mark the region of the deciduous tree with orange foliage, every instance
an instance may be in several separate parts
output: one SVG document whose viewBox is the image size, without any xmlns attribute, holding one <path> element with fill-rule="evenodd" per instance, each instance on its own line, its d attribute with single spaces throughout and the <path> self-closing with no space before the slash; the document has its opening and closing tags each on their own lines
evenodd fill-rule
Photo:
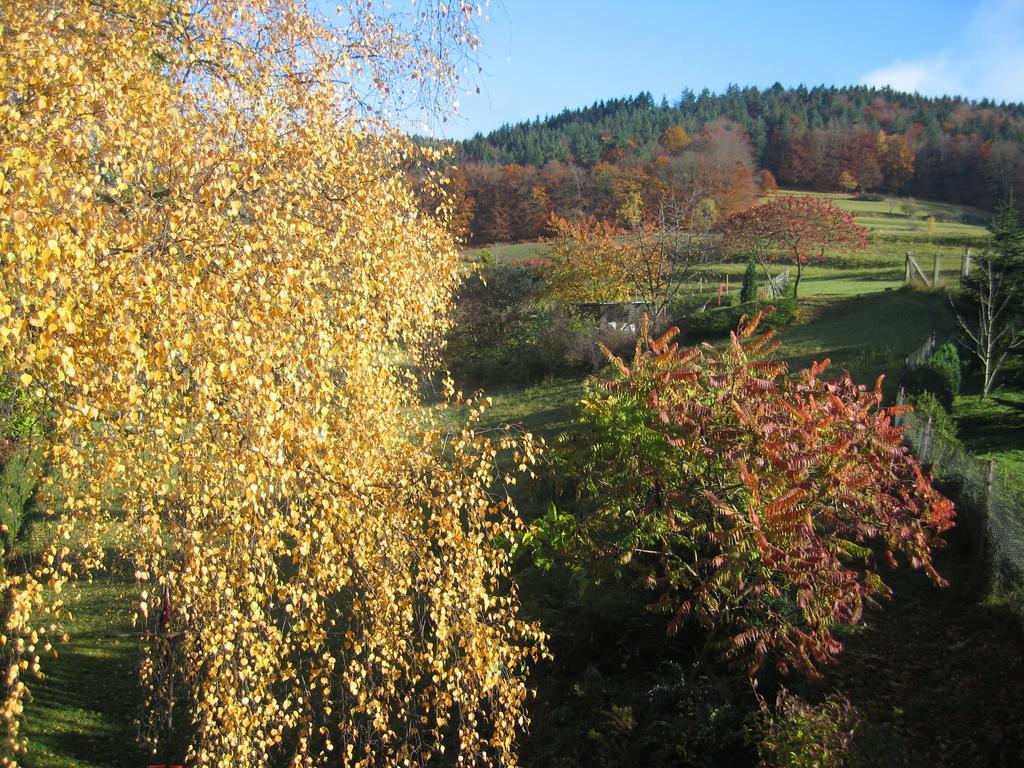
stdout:
<svg viewBox="0 0 1024 768">
<path fill-rule="evenodd" d="M 534 453 L 529 437 L 487 439 L 470 426 L 450 430 L 426 416 L 410 366 L 424 364 L 444 329 L 460 266 L 442 202 L 434 215 L 423 214 L 406 170 L 418 164 L 436 168 L 438 153 L 415 145 L 389 118 L 408 104 L 450 105 L 457 76 L 475 43 L 475 4 L 423 2 L 408 16 L 379 15 L 374 4 L 345 2 L 333 22 L 300 0 L 69 0 L 60 3 L 8 0 L 0 11 L 0 371 L 26 386 L 52 415 L 46 462 L 54 468 L 40 499 L 59 513 L 53 536 L 27 570 L 0 573 L 0 588 L 12 607 L 3 634 L 6 685 L 0 694 L 3 765 L 17 763 L 26 683 L 43 647 L 39 613 L 66 578 L 70 541 L 86 549 L 74 562 L 87 569 L 114 539 L 135 566 L 143 635 L 177 639 L 164 659 L 153 643 L 144 645 L 143 680 L 169 667 L 188 694 L 189 765 L 421 765 L 448 748 L 460 765 L 514 765 L 527 695 L 526 665 L 543 647 L 538 629 L 520 618 L 502 540 L 519 526 L 514 508 L 492 490 L 500 447 L 517 450 L 514 466 L 526 468 Z"/>
<path fill-rule="evenodd" d="M 778 197 L 730 217 L 723 229 L 725 246 L 744 255 L 754 254 L 759 260 L 767 275 L 766 263 L 788 263 L 797 269 L 792 294 L 797 296 L 804 267 L 813 262 L 823 260 L 826 249 L 860 250 L 867 246 L 867 229 L 857 223 L 853 214 L 840 208 L 827 199 L 811 195 L 791 196 Z"/>
<path fill-rule="evenodd" d="M 639 191 L 633 190 L 618 211 L 622 227 L 590 218 L 567 220 L 554 215 L 550 223 L 555 236 L 547 248 L 553 262 L 549 282 L 556 297 L 567 304 L 638 299 L 645 304 L 652 317 L 660 321 L 694 267 L 707 262 L 714 251 L 706 237 L 709 224 L 700 214 L 700 201 L 694 199 L 688 203 L 662 202 L 654 211 L 645 206 Z"/>
<path fill-rule="evenodd" d="M 878 153 L 886 182 L 890 188 L 896 191 L 902 190 L 913 176 L 915 171 L 915 154 L 908 138 L 905 134 L 896 134 L 890 135 L 880 132 L 877 139 Z"/>
</svg>

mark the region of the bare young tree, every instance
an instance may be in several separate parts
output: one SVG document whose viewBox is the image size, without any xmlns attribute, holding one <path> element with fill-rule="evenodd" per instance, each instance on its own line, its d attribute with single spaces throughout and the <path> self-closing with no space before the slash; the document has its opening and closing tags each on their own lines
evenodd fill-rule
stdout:
<svg viewBox="0 0 1024 768">
<path fill-rule="evenodd" d="M 983 397 L 987 397 L 998 374 L 1011 353 L 1024 347 L 1024 230 L 1021 226 L 1016 210 L 1011 203 L 1003 206 L 998 210 L 989 227 L 992 237 L 989 249 L 977 262 L 978 268 L 971 276 L 962 279 L 957 319 L 967 339 L 967 346 L 983 367 Z"/>
<path fill-rule="evenodd" d="M 1016 312 L 1020 290 L 1011 267 L 993 258 L 979 259 L 972 288 L 975 316 L 958 315 L 958 323 L 969 341 L 969 349 L 981 363 L 983 370 L 982 398 L 988 396 L 996 378 L 1011 351 L 1024 347 L 1024 329 Z"/>
<path fill-rule="evenodd" d="M 716 250 L 708 232 L 713 222 L 700 214 L 701 192 L 696 186 L 686 199 L 673 198 L 661 201 L 655 211 L 643 210 L 638 198 L 627 201 L 619 213 L 627 226 L 623 241 L 626 266 L 625 275 L 631 291 L 643 301 L 654 321 L 664 318 L 670 305 L 679 294 L 686 280 L 697 267 L 712 262 Z"/>
</svg>

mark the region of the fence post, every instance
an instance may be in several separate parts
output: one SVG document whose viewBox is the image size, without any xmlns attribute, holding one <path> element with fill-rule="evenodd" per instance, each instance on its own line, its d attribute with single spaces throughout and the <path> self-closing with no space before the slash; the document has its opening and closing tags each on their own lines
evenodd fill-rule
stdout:
<svg viewBox="0 0 1024 768">
<path fill-rule="evenodd" d="M 921 454 L 920 459 L 922 464 L 928 464 L 931 445 L 932 431 L 932 417 L 928 417 L 922 434 L 921 449 L 920 447 Z"/>
<path fill-rule="evenodd" d="M 988 460 L 984 491 L 983 502 L 981 506 L 981 518 L 978 522 L 978 526 L 976 546 L 976 576 L 978 583 L 983 585 L 987 580 L 989 554 L 988 549 L 988 522 L 992 514 L 996 467 L 995 460 Z"/>
<path fill-rule="evenodd" d="M 933 289 L 938 287 L 941 279 L 941 259 L 940 255 L 936 253 L 934 256 L 933 268 L 932 287 Z"/>
<path fill-rule="evenodd" d="M 969 277 L 971 265 L 971 248 L 966 248 L 962 257 L 961 272 L 961 277 Z"/>
<path fill-rule="evenodd" d="M 911 258 L 911 251 L 907 250 L 905 254 L 905 283 L 911 283 L 911 266 L 910 262 Z"/>
</svg>

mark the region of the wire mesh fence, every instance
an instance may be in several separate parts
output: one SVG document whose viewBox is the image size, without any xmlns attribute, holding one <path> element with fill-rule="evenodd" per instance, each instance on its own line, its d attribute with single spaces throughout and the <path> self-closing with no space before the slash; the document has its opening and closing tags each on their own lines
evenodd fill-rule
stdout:
<svg viewBox="0 0 1024 768">
<path fill-rule="evenodd" d="M 979 573 L 984 579 L 990 595 L 1005 602 L 1024 619 L 1024 495 L 1017 484 L 999 473 L 995 462 L 978 458 L 966 451 L 960 443 L 936 432 L 930 419 L 906 412 L 898 417 L 898 422 L 907 427 L 903 436 L 920 462 L 932 468 L 935 479 L 948 489 L 958 504 L 958 516 L 962 525 L 968 525 L 976 531 Z M 901 390 L 899 402 L 904 398 Z"/>
</svg>

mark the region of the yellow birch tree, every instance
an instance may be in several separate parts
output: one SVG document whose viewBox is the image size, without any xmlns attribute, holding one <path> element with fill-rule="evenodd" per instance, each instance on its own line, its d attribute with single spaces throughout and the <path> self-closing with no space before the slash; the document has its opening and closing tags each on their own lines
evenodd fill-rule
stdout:
<svg viewBox="0 0 1024 768">
<path fill-rule="evenodd" d="M 525 723 L 525 666 L 543 647 L 539 630 L 521 619 L 501 539 L 519 524 L 514 508 L 493 493 L 497 450 L 511 446 L 522 469 L 533 459 L 529 438 L 485 440 L 469 426 L 449 432 L 424 416 L 414 373 L 445 326 L 459 267 L 443 204 L 434 215 L 421 214 L 405 171 L 425 154 L 397 131 L 394 118 L 410 105 L 448 103 L 475 42 L 473 3 L 420 2 L 406 16 L 378 15 L 375 3 L 346 2 L 329 21 L 298 0 L 6 0 L 0 20 L 0 365 L 52 411 L 46 498 L 56 512 L 52 540 L 25 572 L 0 574 L 11 617 L 4 628 L 6 766 L 18 761 L 25 670 L 37 664 L 45 611 L 60 609 L 58 590 L 70 571 L 70 537 L 95 555 L 74 557 L 76 568 L 94 566 L 102 538 L 114 530 L 140 581 L 139 621 L 152 633 L 176 639 L 173 666 L 189 693 L 190 766 L 420 764 L 447 747 L 462 765 L 514 765 L 516 736 Z M 149 643 L 142 672 L 152 680 L 163 664 Z"/>
</svg>

